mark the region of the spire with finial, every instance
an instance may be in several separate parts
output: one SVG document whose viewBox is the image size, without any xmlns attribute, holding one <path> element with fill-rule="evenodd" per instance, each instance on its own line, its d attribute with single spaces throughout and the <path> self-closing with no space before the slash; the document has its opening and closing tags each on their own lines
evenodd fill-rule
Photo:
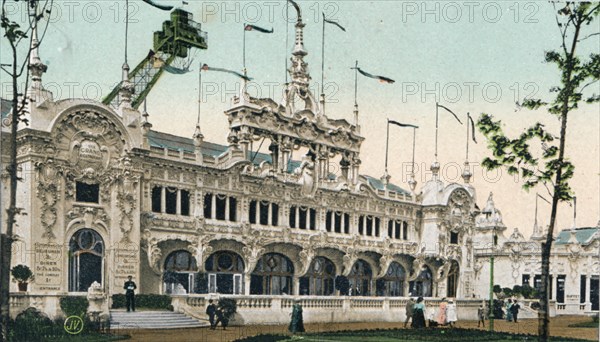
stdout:
<svg viewBox="0 0 600 342">
<path fill-rule="evenodd" d="M 472 176 L 472 172 L 470 170 L 469 162 L 467 161 L 465 161 L 464 165 L 464 169 L 462 174 L 462 178 L 463 178 L 465 184 L 469 184 Z"/>
<path fill-rule="evenodd" d="M 34 89 L 42 89 L 42 75 L 47 71 L 47 67 L 41 60 L 39 56 L 39 50 L 38 27 L 38 23 L 37 6 L 36 11 L 32 14 L 33 18 L 32 36 L 31 43 L 31 49 L 28 67 L 31 73 L 31 79 L 32 83 L 31 87 Z"/>
<path fill-rule="evenodd" d="M 414 173 L 413 174 L 412 173 L 408 182 L 409 185 L 412 192 L 414 193 L 417 185 L 417 181 L 416 181 Z"/>
<path fill-rule="evenodd" d="M 302 21 L 301 8 L 293 1 L 287 0 L 293 5 L 297 12 L 298 18 L 295 27 L 295 45 L 292 54 L 291 61 L 292 65 L 288 71 L 291 77 L 291 83 L 288 84 L 285 94 L 285 99 L 287 111 L 289 115 L 293 115 L 300 110 L 308 110 L 317 115 L 321 114 L 319 110 L 319 106 L 312 93 L 309 88 L 309 83 L 311 78 L 308 72 L 308 66 L 303 58 L 308 54 L 304 47 L 303 29 L 305 25 Z M 304 103 L 304 107 L 296 108 L 296 96 Z"/>
<path fill-rule="evenodd" d="M 432 163 L 430 168 L 432 172 L 433 176 L 433 180 L 437 181 L 438 179 L 440 167 L 440 165 L 436 157 L 436 160 Z"/>
<path fill-rule="evenodd" d="M 133 83 L 129 81 L 129 72 L 130 68 L 127 62 L 125 62 L 122 67 L 122 78 L 121 87 L 119 92 L 120 96 L 120 107 L 131 108 L 132 97 L 135 91 L 135 88 Z"/>
<path fill-rule="evenodd" d="M 307 87 L 310 79 L 307 68 L 307 64 L 303 58 L 308 54 L 304 47 L 303 30 L 305 25 L 302 21 L 302 17 L 300 7 L 295 4 L 295 9 L 296 7 L 298 17 L 297 22 L 295 26 L 295 45 L 292 54 L 292 66 L 290 72 L 291 77 L 293 82 L 303 86 Z"/>
</svg>

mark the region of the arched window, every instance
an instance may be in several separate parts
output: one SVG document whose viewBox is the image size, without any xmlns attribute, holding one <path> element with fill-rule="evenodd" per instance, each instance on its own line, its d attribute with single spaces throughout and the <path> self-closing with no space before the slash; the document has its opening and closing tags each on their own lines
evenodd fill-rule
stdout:
<svg viewBox="0 0 600 342">
<path fill-rule="evenodd" d="M 201 286 L 207 286 L 206 291 L 202 292 L 229 294 L 243 294 L 243 281 L 244 263 L 242 257 L 236 253 L 228 251 L 220 251 L 212 254 L 205 262 L 205 268 L 207 275 L 203 281 L 206 283 Z"/>
<path fill-rule="evenodd" d="M 91 229 L 81 229 L 72 236 L 69 243 L 69 250 L 70 254 L 69 261 L 69 291 L 74 292 L 86 292 L 94 281 L 103 284 L 104 254 L 104 243 L 102 237 L 95 231 Z"/>
<path fill-rule="evenodd" d="M 410 283 L 410 291 L 413 296 L 432 297 L 432 292 L 433 278 L 431 270 L 428 266 L 424 265 L 419 272 L 419 274 L 415 280 Z"/>
<path fill-rule="evenodd" d="M 173 252 L 168 255 L 165 261 L 164 268 L 163 278 L 164 292 L 170 294 L 170 293 L 177 294 L 193 293 L 195 289 L 194 286 L 194 276 L 198 269 L 196 259 L 192 256 L 190 252 L 183 250 L 179 250 Z"/>
<path fill-rule="evenodd" d="M 268 295 L 293 294 L 292 281 L 294 270 L 293 265 L 289 258 L 281 254 L 275 253 L 269 253 L 262 256 L 258 262 L 256 267 L 251 276 L 251 281 L 250 290 L 251 294 L 264 294 Z"/>
<path fill-rule="evenodd" d="M 328 296 L 334 294 L 334 284 L 336 269 L 332 261 L 327 258 L 319 256 L 313 260 L 309 269 L 305 276 L 300 278 L 300 295 L 309 295 Z"/>
<path fill-rule="evenodd" d="M 406 274 L 405 270 L 403 266 L 396 262 L 392 262 L 389 267 L 385 275 L 377 281 L 377 296 L 386 296 L 393 297 L 404 296 L 404 286 L 405 282 Z"/>
<path fill-rule="evenodd" d="M 354 264 L 350 273 L 348 277 L 350 288 L 350 295 L 355 296 L 369 296 L 371 288 L 372 272 L 371 268 L 367 262 L 363 260 L 359 259 Z"/>
<path fill-rule="evenodd" d="M 459 272 L 459 264 L 455 261 L 453 261 L 447 277 L 447 297 L 456 297 L 457 293 L 458 282 Z"/>
</svg>

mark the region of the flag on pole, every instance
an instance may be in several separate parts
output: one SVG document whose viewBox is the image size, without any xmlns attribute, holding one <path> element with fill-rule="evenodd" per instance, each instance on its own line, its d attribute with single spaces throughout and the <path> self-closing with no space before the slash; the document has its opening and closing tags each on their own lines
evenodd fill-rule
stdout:
<svg viewBox="0 0 600 342">
<path fill-rule="evenodd" d="M 177 75 L 185 74 L 191 71 L 190 69 L 189 71 L 189 67 L 183 68 L 179 68 L 169 65 L 163 65 L 162 67 L 164 71 L 168 72 L 172 74 L 179 74 Z"/>
<path fill-rule="evenodd" d="M 245 30 L 246 31 L 251 31 L 255 30 L 264 33 L 273 33 L 274 31 L 273 27 L 271 30 L 265 29 L 255 25 L 247 24 L 246 23 Z"/>
<path fill-rule="evenodd" d="M 358 72 L 367 77 L 379 80 L 382 84 L 383 83 L 393 84 L 395 81 L 387 77 L 375 75 L 373 75 L 369 73 L 364 71 L 358 67 L 355 68 L 359 71 Z"/>
<path fill-rule="evenodd" d="M 323 19 L 325 23 L 328 23 L 336 26 L 342 30 L 342 31 L 346 32 L 346 29 L 338 23 L 334 21 L 329 20 L 325 18 L 325 14 L 323 12 Z"/>
<path fill-rule="evenodd" d="M 406 124 L 395 121 L 393 120 L 389 120 L 388 118 L 388 123 L 390 123 L 396 125 L 400 127 L 404 127 L 419 128 L 418 126 L 410 124 Z"/>
<path fill-rule="evenodd" d="M 253 79 L 252 78 L 232 70 L 225 69 L 221 68 L 210 67 L 206 64 L 203 64 L 201 68 L 201 71 L 217 71 L 229 73 L 237 76 L 247 81 L 251 81 Z"/>
<path fill-rule="evenodd" d="M 159 4 L 152 0 L 144 0 L 142 1 L 156 8 L 160 9 L 164 11 L 169 11 L 173 9 L 173 6 L 167 5 L 163 5 Z"/>
<path fill-rule="evenodd" d="M 436 104 L 439 108 L 443 108 L 444 109 L 453 115 L 460 124 L 462 125 L 462 122 L 455 113 L 448 108 L 442 105 Z"/>
<path fill-rule="evenodd" d="M 293 5 L 297 12 L 297 13 L 301 13 L 300 7 L 299 6 L 295 1 L 291 0 L 286 0 Z"/>
<path fill-rule="evenodd" d="M 470 115 L 471 114 L 468 114 L 468 118 L 471 124 L 472 136 L 472 140 L 476 143 L 478 143 L 475 136 L 475 125 L 474 121 Z"/>
</svg>

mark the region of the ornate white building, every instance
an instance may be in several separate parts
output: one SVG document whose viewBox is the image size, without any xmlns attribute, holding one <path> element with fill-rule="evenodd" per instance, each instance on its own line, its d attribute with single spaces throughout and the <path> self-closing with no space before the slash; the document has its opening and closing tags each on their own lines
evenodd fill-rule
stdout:
<svg viewBox="0 0 600 342">
<path fill-rule="evenodd" d="M 353 123 L 326 117 L 308 86 L 310 81 L 303 42 L 303 22 L 299 19 L 284 103 L 249 97 L 243 88 L 225 113 L 230 125 L 227 147 L 204 141 L 199 125 L 191 138 L 154 131 L 146 113 L 131 108 L 131 87 L 122 87 L 119 108 L 81 99 L 53 100 L 52 94 L 43 88 L 42 77 L 46 70 L 34 51 L 31 58 L 32 82 L 27 94 L 29 126 L 20 127 L 17 139 L 20 174 L 18 205 L 27 215 L 18 215 L 13 264 L 27 264 L 36 275 L 26 294 L 18 294 L 14 284 L 13 313 L 33 305 L 55 315 L 59 296 L 84 294 L 94 282 L 100 283 L 107 298 L 120 292 L 128 275 L 133 275 L 140 293 L 172 294 L 176 308 L 194 315 L 194 307 L 203 306 L 207 294 L 236 295 L 240 300 L 241 312 L 280 305 L 281 310 L 291 307 L 291 296 L 304 297 L 309 319 L 331 319 L 327 312 L 347 310 L 359 313 L 352 320 L 402 319 L 405 296 L 465 298 L 461 305 L 473 318 L 481 299 L 487 297 L 489 251 L 497 254 L 497 283 L 508 286 L 534 280 L 539 268 L 539 254 L 516 231 L 506 240 L 501 234 L 497 250 L 485 245 L 494 233 L 506 229 L 490 197 L 484 211 L 479 209 L 467 164 L 461 184 L 444 184 L 439 177 L 439 163 L 432 164 L 433 178 L 420 188 L 411 180 L 410 191 L 360 173 L 362 141 L 357 107 Z M 552 263 L 556 281 L 566 280 L 563 292 L 554 292 L 556 300 L 564 293 L 564 303 L 582 303 L 589 312 L 589 299 L 598 294 L 598 229 L 560 234 Z M 2 144 L 3 163 L 7 162 L 10 117 L 3 113 Z M 252 141 L 267 140 L 270 154 L 251 151 Z M 579 281 L 586 281 L 585 299 L 580 293 Z M 3 194 L 7 194 L 8 178 L 2 177 Z"/>
</svg>

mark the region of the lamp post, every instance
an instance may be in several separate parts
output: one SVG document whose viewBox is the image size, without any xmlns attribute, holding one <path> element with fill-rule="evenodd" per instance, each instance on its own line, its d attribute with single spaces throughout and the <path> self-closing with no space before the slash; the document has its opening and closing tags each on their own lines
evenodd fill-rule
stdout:
<svg viewBox="0 0 600 342">
<path fill-rule="evenodd" d="M 489 316 L 489 331 L 492 332 L 494 331 L 494 300 L 493 296 L 494 280 L 494 248 L 497 242 L 495 231 L 495 226 L 492 229 L 492 241 L 490 257 L 490 274 L 489 299 L 490 303 L 489 305 L 490 309 Z"/>
<path fill-rule="evenodd" d="M 497 238 L 495 232 L 496 225 L 493 222 L 491 225 L 492 236 L 492 240 L 490 256 L 490 274 L 489 297 L 489 330 L 491 333 L 494 329 L 494 300 L 493 296 L 494 280 L 494 248 L 497 243 Z M 493 212 L 488 206 L 481 212 L 486 215 L 486 219 L 489 223 L 489 219 Z"/>
</svg>

